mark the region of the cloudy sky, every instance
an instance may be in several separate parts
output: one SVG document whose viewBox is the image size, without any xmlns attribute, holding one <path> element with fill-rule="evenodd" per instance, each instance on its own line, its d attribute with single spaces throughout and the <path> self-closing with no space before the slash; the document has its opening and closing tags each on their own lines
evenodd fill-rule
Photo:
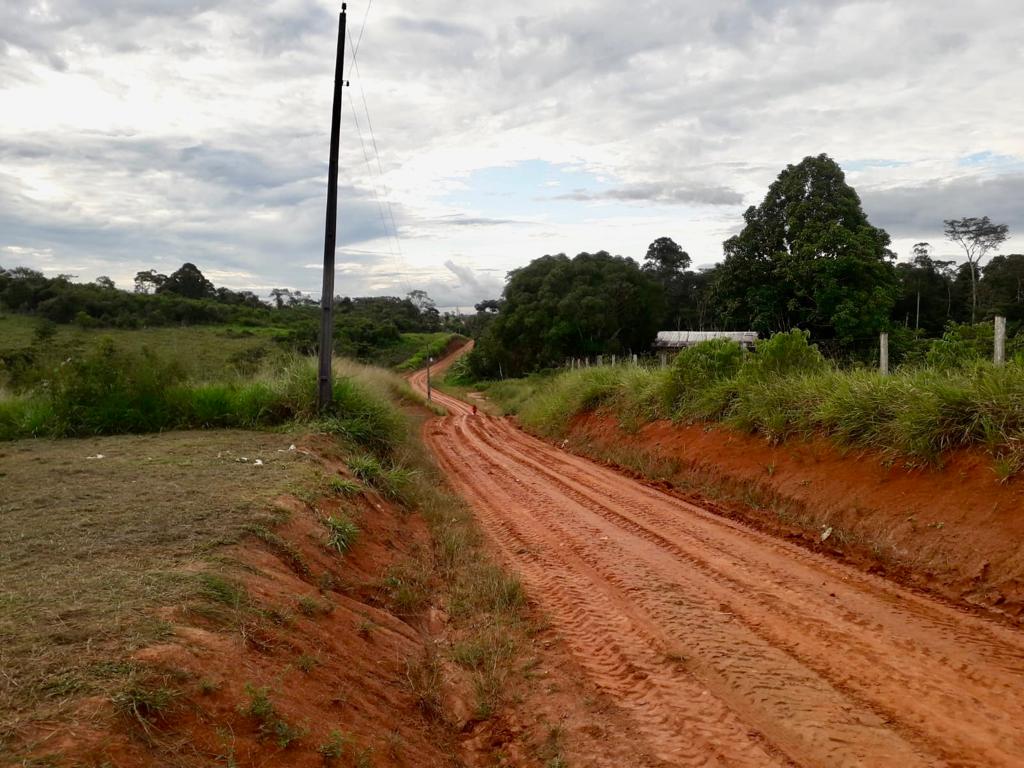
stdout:
<svg viewBox="0 0 1024 768">
<path fill-rule="evenodd" d="M 824 151 L 839 161 L 860 193 L 873 224 L 887 228 L 902 259 L 916 240 L 931 240 L 939 254 L 956 254 L 942 239 L 942 218 L 987 214 L 1016 233 L 1003 252 L 1024 251 L 1024 4 L 1017 0 L 633 0 L 518 0 L 509 4 L 478 0 L 356 0 L 349 4 L 350 36 L 342 141 L 337 292 L 352 295 L 399 293 L 424 287 L 444 306 L 463 306 L 499 293 L 507 271 L 545 253 L 606 250 L 639 259 L 656 236 L 672 236 L 702 265 L 720 260 L 722 241 L 739 229 L 744 208 L 758 202 L 784 165 Z M 125 288 L 141 268 L 168 272 L 191 260 L 218 284 L 265 293 L 276 285 L 318 294 L 337 5 L 317 0 L 0 0 L 0 264 L 75 274 L 84 281 L 106 274 Z"/>
</svg>

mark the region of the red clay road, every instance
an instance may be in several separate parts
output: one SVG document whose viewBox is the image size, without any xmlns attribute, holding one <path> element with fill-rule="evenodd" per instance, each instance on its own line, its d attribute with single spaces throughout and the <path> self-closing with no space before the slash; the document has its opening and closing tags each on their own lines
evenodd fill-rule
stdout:
<svg viewBox="0 0 1024 768">
<path fill-rule="evenodd" d="M 547 614 L 595 685 L 615 698 L 646 741 L 640 748 L 656 766 L 859 766 L 907 768 L 945 766 L 1024 767 L 1024 635 L 1012 628 L 954 608 L 714 514 L 527 435 L 506 420 L 472 412 L 462 401 L 434 392 L 449 414 L 425 425 L 426 438 L 454 487 L 471 503 L 481 525 L 510 568 L 519 573 L 530 596 Z M 425 389 L 425 373 L 411 376 L 414 387 Z M 609 765 L 599 754 L 589 764 Z"/>
</svg>

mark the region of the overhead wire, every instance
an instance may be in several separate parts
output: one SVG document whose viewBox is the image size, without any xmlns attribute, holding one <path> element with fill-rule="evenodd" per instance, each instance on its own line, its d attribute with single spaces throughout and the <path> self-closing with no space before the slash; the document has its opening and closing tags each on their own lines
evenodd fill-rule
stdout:
<svg viewBox="0 0 1024 768">
<path fill-rule="evenodd" d="M 384 173 L 378 145 L 376 141 L 364 88 L 363 89 L 358 63 L 358 53 L 365 30 L 368 16 L 373 0 L 368 1 L 357 39 L 353 41 L 351 33 L 347 32 L 348 41 L 352 52 L 352 64 L 358 85 L 371 144 L 376 162 L 378 178 L 383 195 L 383 204 L 377 188 L 377 181 L 373 177 L 373 169 L 366 146 L 356 107 L 349 101 L 364 157 L 371 180 L 371 187 L 378 206 L 385 233 L 388 233 L 388 247 L 397 263 L 399 276 L 407 294 L 411 289 L 406 277 L 408 270 L 387 185 L 384 180 Z M 387 230 L 390 222 L 390 234 Z"/>
</svg>

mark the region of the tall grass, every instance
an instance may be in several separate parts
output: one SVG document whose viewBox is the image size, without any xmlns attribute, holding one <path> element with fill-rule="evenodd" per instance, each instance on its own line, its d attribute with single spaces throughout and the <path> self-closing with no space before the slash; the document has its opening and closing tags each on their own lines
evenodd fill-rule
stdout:
<svg viewBox="0 0 1024 768">
<path fill-rule="evenodd" d="M 296 422 L 315 422 L 319 428 L 338 434 L 383 456 L 402 439 L 406 426 L 401 414 L 392 406 L 391 398 L 410 402 L 418 399 L 400 378 L 384 371 L 344 361 L 336 366 L 332 409 L 321 415 L 316 410 L 316 361 L 296 356 L 263 368 L 249 379 L 235 376 L 220 382 L 187 382 L 179 366 L 148 351 L 127 351 L 106 340 L 87 353 L 49 371 L 41 386 L 21 395 L 6 394 L 0 401 L 0 441 L 28 437 L 63 437 L 161 431 L 200 428 L 265 428 Z"/>
<path fill-rule="evenodd" d="M 451 334 L 435 335 L 426 345 L 422 347 L 399 366 L 398 370 L 405 371 L 414 371 L 425 366 L 430 358 L 438 359 L 456 339 L 464 339 L 460 334 L 452 333 Z"/>
<path fill-rule="evenodd" d="M 714 374 L 712 365 L 696 376 L 683 355 L 672 368 L 652 369 L 629 366 L 574 370 L 547 377 L 505 382 L 487 389 L 491 397 L 519 416 L 524 426 L 551 438 L 565 435 L 575 417 L 587 411 L 602 411 L 617 416 L 625 429 L 632 429 L 658 418 L 690 422 L 719 422 L 778 441 L 795 436 L 827 435 L 841 445 L 875 450 L 919 464 L 938 462 L 946 451 L 975 445 L 1024 469 L 1024 366 L 1015 363 L 999 368 L 981 361 L 953 370 L 929 367 L 902 370 L 886 378 L 871 370 L 841 371 L 799 351 L 792 356 L 793 365 L 778 362 L 761 351 L 749 356 L 737 367 L 730 358 L 723 375 Z"/>
</svg>

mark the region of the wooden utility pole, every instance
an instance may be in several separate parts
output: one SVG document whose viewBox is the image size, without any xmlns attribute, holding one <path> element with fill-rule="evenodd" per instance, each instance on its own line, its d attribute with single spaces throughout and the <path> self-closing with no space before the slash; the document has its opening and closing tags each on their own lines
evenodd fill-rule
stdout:
<svg viewBox="0 0 1024 768">
<path fill-rule="evenodd" d="M 889 337 L 888 333 L 884 332 L 880 336 L 880 371 L 881 375 L 886 376 L 889 374 Z"/>
<path fill-rule="evenodd" d="M 340 130 L 342 99 L 342 88 L 347 84 L 343 78 L 347 13 L 347 4 L 343 2 L 339 18 L 339 27 L 334 84 L 325 237 L 323 278 L 321 300 L 321 323 L 319 353 L 318 394 L 318 408 L 323 411 L 330 407 L 332 399 L 333 308 L 337 219 L 337 198 Z"/>
</svg>

